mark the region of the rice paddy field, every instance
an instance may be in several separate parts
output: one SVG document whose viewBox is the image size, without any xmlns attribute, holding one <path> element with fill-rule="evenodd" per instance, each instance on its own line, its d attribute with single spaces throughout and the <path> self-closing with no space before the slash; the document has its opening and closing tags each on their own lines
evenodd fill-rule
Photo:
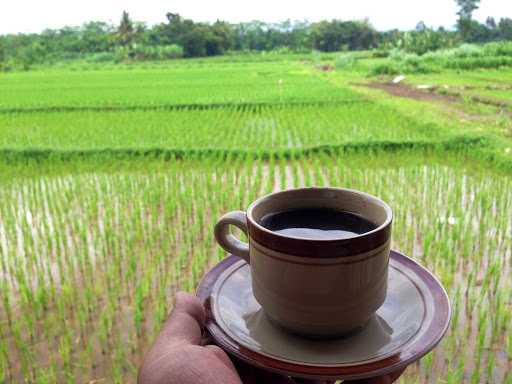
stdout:
<svg viewBox="0 0 512 384">
<path fill-rule="evenodd" d="M 247 63 L 219 63 L 207 64 L 193 60 L 192 63 L 179 63 L 166 68 L 141 68 L 137 66 L 120 69 L 81 71 L 64 69 L 60 70 L 49 69 L 24 73 L 11 73 L 3 75 L 0 87 L 0 110 L 15 111 L 56 109 L 61 110 L 102 109 L 141 109 L 205 105 L 210 106 L 230 104 L 326 101 L 351 99 L 355 95 L 347 90 L 339 89 L 328 83 L 320 83 L 310 76 L 305 76 L 306 69 L 295 62 Z"/>
<path fill-rule="evenodd" d="M 477 100 L 423 99 L 390 94 L 363 84 L 387 79 L 367 79 L 351 71 L 323 73 L 310 63 L 285 57 L 271 62 L 184 60 L 168 66 L 79 70 L 62 69 L 0 74 L 0 383 L 135 383 L 138 365 L 172 306 L 177 290 L 193 291 L 202 275 L 225 255 L 213 239 L 213 224 L 226 211 L 246 208 L 258 195 L 296 186 L 338 186 L 364 190 L 386 200 L 394 210 L 393 247 L 423 264 L 439 277 L 451 298 L 453 314 L 448 334 L 435 350 L 408 368 L 399 383 L 512 383 L 512 141 L 507 130 L 512 114 L 508 106 L 479 106 Z M 429 75 L 454 86 L 471 85 L 487 90 L 491 85 L 512 86 L 510 72 L 466 72 Z M 406 79 L 409 88 L 430 80 L 419 76 Z"/>
</svg>

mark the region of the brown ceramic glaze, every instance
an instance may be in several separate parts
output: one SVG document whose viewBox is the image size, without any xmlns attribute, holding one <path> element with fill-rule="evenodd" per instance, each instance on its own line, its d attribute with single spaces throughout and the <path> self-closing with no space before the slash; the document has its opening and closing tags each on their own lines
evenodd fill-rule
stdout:
<svg viewBox="0 0 512 384">
<path fill-rule="evenodd" d="M 390 207 L 378 198 L 359 191 L 337 188 L 298 188 L 275 193 L 260 198 L 250 205 L 247 211 L 247 225 L 250 238 L 259 244 L 276 251 L 298 256 L 320 258 L 335 258 L 343 256 L 349 256 L 370 251 L 388 242 L 391 234 L 392 214 Z M 262 217 L 270 212 L 282 211 L 301 207 L 316 208 L 328 208 L 356 213 L 364 217 L 378 226 L 376 229 L 350 238 L 326 240 L 314 240 L 285 236 L 269 230 L 259 224 Z"/>
<path fill-rule="evenodd" d="M 347 189 L 331 188 L 298 188 L 275 193 L 262 197 L 251 204 L 246 213 L 240 211 L 230 212 L 221 218 L 215 228 L 215 236 L 220 245 L 226 250 L 241 257 L 250 264 L 251 270 L 253 294 L 271 320 L 292 332 L 313 337 L 327 337 L 349 333 L 364 326 L 383 302 L 386 294 L 392 213 L 388 205 L 377 198 L 362 192 Z M 299 208 L 326 208 L 355 213 L 375 224 L 376 228 L 368 232 L 347 238 L 323 240 L 288 236 L 271 231 L 259 224 L 266 214 Z M 248 233 L 249 245 L 242 242 L 229 233 L 229 225 L 234 225 Z"/>
<path fill-rule="evenodd" d="M 409 337 L 404 338 L 399 345 L 393 345 L 394 341 L 390 339 L 389 344 L 383 348 L 375 348 L 376 353 L 364 361 L 344 362 L 335 360 L 324 364 L 297 360 L 290 351 L 297 348 L 293 343 L 283 346 L 281 356 L 274 356 L 265 352 L 263 346 L 258 347 L 258 343 L 247 347 L 228 330 L 223 322 L 216 318 L 219 314 L 218 308 L 214 308 L 218 303 L 219 287 L 223 287 L 223 280 L 228 279 L 230 269 L 239 269 L 240 261 L 238 257 L 230 256 L 218 264 L 203 277 L 196 293 L 204 303 L 207 314 L 206 327 L 217 344 L 230 354 L 262 369 L 296 377 L 331 380 L 338 379 L 359 379 L 384 375 L 391 372 L 396 372 L 422 357 L 437 345 L 447 330 L 450 317 L 450 306 L 446 292 L 435 277 L 414 261 L 395 251 L 391 251 L 392 267 L 410 281 L 405 285 L 398 281 L 389 285 L 394 286 L 392 296 L 401 291 L 414 291 L 418 293 L 409 297 L 407 293 L 402 292 L 420 308 L 419 323 Z M 393 324 L 394 317 L 400 317 L 401 313 L 392 311 L 401 311 L 400 305 L 395 298 L 391 297 L 378 312 L 396 328 L 388 330 L 391 335 L 408 331 L 402 328 L 408 325 L 399 321 Z M 335 354 L 337 350 L 331 347 L 337 343 L 331 339 L 314 343 L 326 343 L 325 348 L 320 345 L 312 349 L 323 353 L 330 348 Z M 342 344 L 344 349 L 351 349 L 350 340 L 356 340 L 358 335 L 352 339 L 348 338 Z M 242 279 L 233 284 L 248 285 Z M 387 349 L 393 353 L 381 353 Z M 343 357 L 348 354 L 344 350 Z"/>
</svg>

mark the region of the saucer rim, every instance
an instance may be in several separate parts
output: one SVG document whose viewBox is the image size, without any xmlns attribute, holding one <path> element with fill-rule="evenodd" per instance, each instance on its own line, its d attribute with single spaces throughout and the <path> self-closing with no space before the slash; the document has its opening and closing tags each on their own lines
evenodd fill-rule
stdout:
<svg viewBox="0 0 512 384">
<path fill-rule="evenodd" d="M 212 288 L 210 307 L 213 316 L 216 320 L 216 323 L 229 338 L 244 347 L 260 354 L 283 362 L 307 366 L 320 367 L 344 367 L 360 365 L 382 360 L 398 353 L 408 344 L 415 339 L 422 330 L 421 326 L 427 317 L 427 307 L 424 292 L 409 275 L 400 269 L 395 260 L 393 260 L 395 265 L 389 265 L 389 268 L 393 268 L 397 274 L 403 275 L 403 278 L 409 280 L 410 284 L 415 287 L 421 299 L 423 313 L 420 325 L 413 333 L 409 335 L 405 341 L 385 353 L 371 355 L 364 359 L 348 361 L 341 363 L 316 363 L 287 358 L 267 351 L 260 350 L 256 351 L 248 345 L 242 340 L 237 338 L 235 333 L 230 330 L 220 314 L 218 306 L 216 303 L 217 295 L 222 288 L 223 284 L 230 279 L 230 276 L 236 273 L 243 268 L 247 268 L 248 264 L 243 260 L 238 260 L 222 271 Z"/>
<path fill-rule="evenodd" d="M 398 251 L 390 250 L 390 257 L 396 262 L 403 265 L 420 278 L 432 297 L 434 313 L 428 329 L 416 340 L 409 345 L 405 356 L 403 351 L 387 357 L 353 365 L 337 366 L 304 364 L 283 361 L 252 350 L 242 345 L 226 333 L 217 323 L 214 317 L 211 304 L 211 294 L 216 282 L 223 272 L 242 259 L 233 255 L 229 255 L 213 267 L 200 281 L 196 293 L 203 303 L 206 310 L 206 327 L 214 341 L 228 353 L 252 365 L 263 369 L 297 377 L 320 379 L 359 379 L 383 375 L 405 367 L 418 360 L 437 346 L 447 331 L 451 316 L 451 309 L 448 296 L 443 286 L 433 274 L 420 264 Z"/>
</svg>

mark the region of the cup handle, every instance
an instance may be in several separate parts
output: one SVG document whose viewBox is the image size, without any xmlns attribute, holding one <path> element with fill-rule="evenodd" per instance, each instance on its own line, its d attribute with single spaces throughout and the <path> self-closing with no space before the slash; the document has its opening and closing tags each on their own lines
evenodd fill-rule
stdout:
<svg viewBox="0 0 512 384">
<path fill-rule="evenodd" d="M 233 225 L 237 227 L 247 235 L 248 231 L 247 226 L 247 217 L 245 213 L 241 211 L 232 211 L 222 216 L 218 221 L 214 229 L 214 234 L 217 241 L 222 248 L 228 252 L 243 259 L 248 263 L 250 263 L 249 250 L 249 245 L 246 243 L 241 241 L 231 234 L 229 230 L 229 225 Z"/>
</svg>

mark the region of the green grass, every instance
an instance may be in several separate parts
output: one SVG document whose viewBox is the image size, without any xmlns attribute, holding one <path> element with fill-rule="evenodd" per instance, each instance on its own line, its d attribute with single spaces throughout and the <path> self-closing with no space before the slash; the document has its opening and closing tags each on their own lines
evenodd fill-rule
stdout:
<svg viewBox="0 0 512 384">
<path fill-rule="evenodd" d="M 449 70 L 439 74 L 418 75 L 420 74 L 407 75 L 405 80 L 402 84 L 411 87 L 420 84 L 428 84 L 438 86 L 437 92 L 441 94 L 449 93 L 454 97 L 450 100 L 427 101 L 410 97 L 395 97 L 382 90 L 370 88 L 364 85 L 369 82 L 390 82 L 394 77 L 367 78 L 364 72 L 350 71 L 338 71 L 321 76 L 339 87 L 348 88 L 360 94 L 366 99 L 387 109 L 391 109 L 409 119 L 420 121 L 424 124 L 432 124 L 450 132 L 456 132 L 461 135 L 481 136 L 486 138 L 489 145 L 471 148 L 468 153 L 471 157 L 483 162 L 489 161 L 509 173 L 512 168 L 512 117 L 508 108 L 480 102 L 463 93 L 460 89 L 465 84 L 475 88 L 474 92 L 478 95 L 484 93 L 485 87 L 507 86 L 512 78 L 512 71 L 507 69 L 483 71 L 478 70 L 457 72 Z M 448 84 L 448 91 L 443 87 Z M 499 80 L 501 73 L 503 80 Z"/>
<path fill-rule="evenodd" d="M 406 117 L 394 110 L 370 102 L 360 101 L 322 106 L 311 105 L 299 106 L 274 106 L 196 110 L 128 111 L 120 112 L 53 112 L 0 114 L 0 149 L 32 150 L 41 149 L 60 151 L 78 150 L 169 149 L 193 150 L 202 149 L 216 149 L 275 150 L 309 148 L 322 145 L 338 145 L 352 143 L 435 141 L 444 140 L 458 133 L 432 123 L 426 123 Z"/>
<path fill-rule="evenodd" d="M 416 75 L 411 75 L 407 76 L 407 82 L 416 85 L 424 84 L 438 87 L 437 92 L 448 94 L 458 94 L 464 97 L 476 97 L 482 99 L 494 100 L 498 102 L 508 103 L 512 106 L 512 70 L 508 69 L 500 70 L 480 70 L 468 72 L 453 71 L 449 71 L 438 74 Z"/>
<path fill-rule="evenodd" d="M 127 61 L 123 62 L 103 61 L 97 61 L 97 54 L 93 54 L 79 58 L 61 60 L 49 63 L 37 64 L 30 68 L 34 70 L 45 70 L 52 69 L 79 71 L 101 70 L 105 69 L 114 70 L 153 69 L 170 69 L 178 66 L 200 66 L 216 64 L 251 63 L 292 62 L 298 61 L 319 63 L 332 60 L 340 55 L 340 52 L 322 52 L 318 51 L 302 52 L 287 52 L 283 50 L 276 51 L 248 52 L 232 52 L 224 55 L 196 58 L 191 58 L 151 61 Z M 357 56 L 362 57 L 370 55 L 367 51 L 359 51 Z"/>
<path fill-rule="evenodd" d="M 133 381 L 143 352 L 158 330 L 178 289 L 193 291 L 201 275 L 224 254 L 214 243 L 211 229 L 216 219 L 224 212 L 245 207 L 258 196 L 273 190 L 302 185 L 329 185 L 361 189 L 380 196 L 393 207 L 395 214 L 393 246 L 419 261 L 435 272 L 447 288 L 456 312 L 448 336 L 429 359 L 408 370 L 408 376 L 437 381 L 458 367 L 465 353 L 476 353 L 463 371 L 472 374 L 475 361 L 483 368 L 478 377 L 486 381 L 485 367 L 491 357 L 497 367 L 488 382 L 499 382 L 504 376 L 508 314 L 507 306 L 512 298 L 509 275 L 512 224 L 510 216 L 501 214 L 512 209 L 512 179 L 495 174 L 462 157 L 429 155 L 412 151 L 391 155 L 383 153 L 304 157 L 275 166 L 274 177 L 256 177 L 266 173 L 270 164 L 265 161 L 246 159 L 201 161 L 138 161 L 134 172 L 129 163 L 119 168 L 89 171 L 86 163 L 72 171 L 66 163 L 55 163 L 45 170 L 32 168 L 32 175 L 10 178 L 0 187 L 1 265 L 3 310 L 0 315 L 4 336 L 1 341 L 8 348 L 6 379 L 21 376 L 36 382 L 51 373 L 59 381 L 83 381 L 118 375 L 128 382 Z M 482 324 L 479 316 L 490 312 L 494 315 Z"/>
<path fill-rule="evenodd" d="M 510 279 L 512 236 L 512 141 L 507 135 L 510 118 L 494 107 L 482 105 L 468 99 L 449 104 L 400 98 L 356 84 L 366 81 L 364 67 L 373 65 L 363 52 L 354 68 L 331 72 L 320 71 L 314 64 L 338 56 L 333 54 L 304 60 L 301 56 L 284 55 L 279 59 L 237 57 L 230 63 L 223 58 L 101 67 L 93 64 L 86 72 L 70 63 L 63 68 L 4 74 L 0 78 L 0 382 L 134 382 L 138 365 L 172 305 L 176 290 L 193 291 L 201 275 L 225 255 L 214 242 L 212 228 L 218 216 L 232 209 L 243 209 L 259 195 L 293 186 L 329 185 L 360 189 L 384 198 L 394 209 L 393 247 L 416 259 L 435 273 L 447 288 L 454 311 L 449 333 L 435 351 L 408 369 L 402 383 L 498 383 L 510 381 L 512 341 L 510 334 L 512 288 Z M 457 87 L 471 82 L 473 91 L 483 95 L 489 86 L 512 83 L 510 69 L 408 76 L 407 83 L 437 83 Z"/>
<path fill-rule="evenodd" d="M 59 109 L 126 107 L 157 107 L 177 105 L 191 105 L 245 103 L 310 102 L 354 99 L 358 96 L 348 90 L 338 89 L 327 83 L 311 77 L 297 64 L 284 61 L 276 63 L 239 63 L 198 65 L 188 66 L 184 64 L 165 69 L 141 69 L 136 67 L 130 70 L 59 71 L 55 70 L 34 71 L 25 73 L 9 73 L 0 75 L 0 110 L 50 109 L 55 108 Z"/>
<path fill-rule="evenodd" d="M 411 74 L 423 74 L 441 72 L 448 70 L 455 70 L 462 71 L 466 70 L 487 69 L 493 70 L 512 66 L 512 43 L 508 41 L 496 42 L 481 45 L 473 44 L 464 44 L 456 48 L 444 49 L 427 53 L 423 55 L 412 54 L 399 50 L 392 50 L 388 59 L 375 61 L 370 65 L 368 73 L 372 75 L 387 75 L 404 73 Z"/>
<path fill-rule="evenodd" d="M 492 70 L 454 71 L 445 71 L 441 73 L 408 75 L 407 79 L 416 84 L 446 85 L 455 87 L 468 86 L 479 88 L 484 88 L 488 86 L 512 86 L 512 70 L 507 68 L 508 69 Z"/>
</svg>

